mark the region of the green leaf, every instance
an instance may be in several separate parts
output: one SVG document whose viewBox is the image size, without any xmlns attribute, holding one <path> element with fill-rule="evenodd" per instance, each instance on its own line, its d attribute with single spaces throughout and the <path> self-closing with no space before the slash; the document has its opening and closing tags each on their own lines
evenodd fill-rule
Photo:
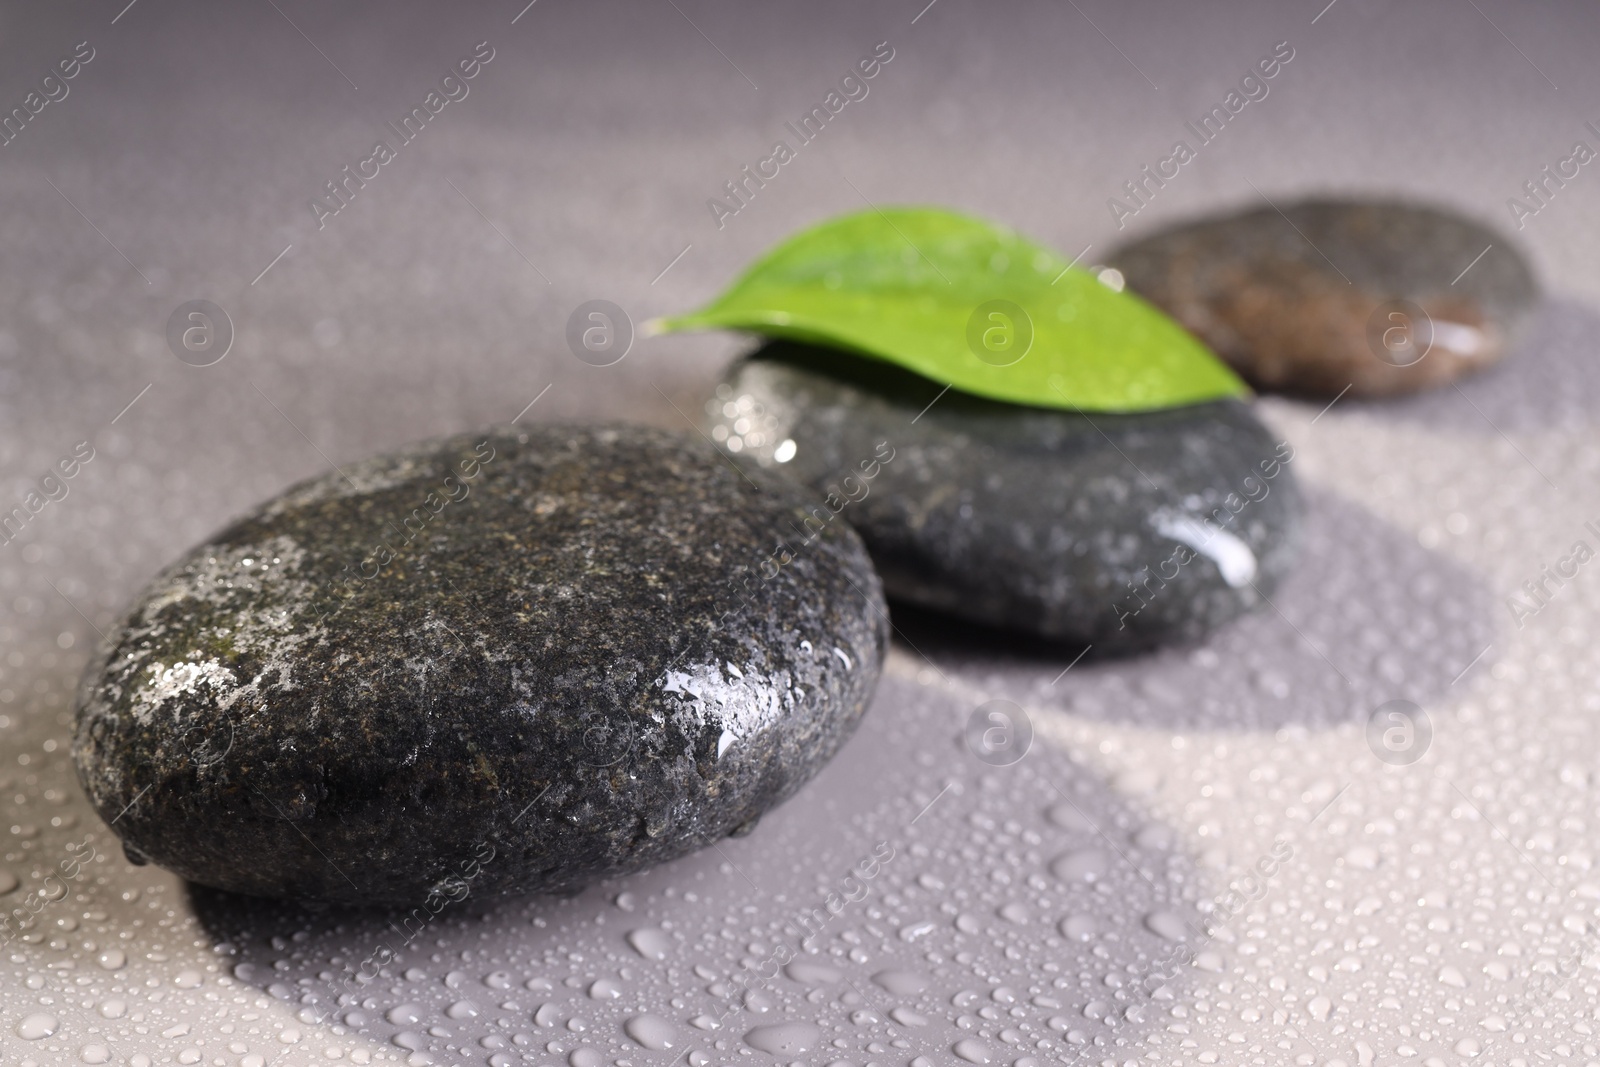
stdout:
<svg viewBox="0 0 1600 1067">
<path fill-rule="evenodd" d="M 1217 357 L 1168 317 L 1133 294 L 1115 291 L 1093 275 L 1007 229 L 938 208 L 896 207 L 842 216 L 806 230 L 772 249 L 717 299 L 699 311 L 646 324 L 657 333 L 721 327 L 851 349 L 892 363 L 965 392 L 1016 404 L 1106 412 L 1153 410 L 1248 394 L 1247 388 Z"/>
</svg>

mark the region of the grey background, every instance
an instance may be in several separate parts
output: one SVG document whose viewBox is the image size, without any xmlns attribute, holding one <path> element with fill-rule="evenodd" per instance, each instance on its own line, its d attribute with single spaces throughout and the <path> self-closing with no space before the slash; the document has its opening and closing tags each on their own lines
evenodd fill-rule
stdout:
<svg viewBox="0 0 1600 1067">
<path fill-rule="evenodd" d="M 1263 405 L 1300 450 L 1314 511 L 1305 571 L 1277 603 L 1202 647 L 1060 675 L 1067 662 L 933 626 L 903 634 L 869 726 L 833 768 L 750 839 L 569 901 L 471 906 L 350 1020 L 323 974 L 369 946 L 382 924 L 196 898 L 159 872 L 127 866 L 79 798 L 65 756 L 71 690 L 90 642 L 154 570 L 255 501 L 338 463 L 406 441 L 523 415 L 527 420 L 629 418 L 682 429 L 742 341 L 716 336 L 639 339 L 621 364 L 595 369 L 566 350 L 566 316 L 587 299 L 615 300 L 637 323 L 705 301 L 761 250 L 802 225 L 871 203 L 945 203 L 1006 222 L 1072 256 L 1193 213 L 1324 191 L 1424 197 L 1508 229 L 1506 199 L 1600 121 L 1592 7 L 1493 0 L 1247 4 L 724 3 L 176 4 L 144 1 L 0 7 L 0 104 L 9 109 L 80 40 L 97 56 L 0 156 L 0 506 L 9 507 L 80 440 L 97 456 L 0 556 L 0 822 L 18 897 L 40 884 L 66 840 L 92 834 L 105 858 L 0 969 L 0 1045 L 15 1059 L 169 1062 L 193 1048 L 205 1063 L 329 1062 L 324 1053 L 490 1059 L 497 1033 L 509 1062 L 564 1063 L 585 1042 L 636 1065 L 677 1054 L 641 1051 L 618 1027 L 641 1009 L 685 1022 L 734 955 L 708 946 L 757 943 L 883 837 L 911 857 L 829 948 L 845 979 L 782 987 L 750 1019 L 811 1018 L 847 1043 L 814 1062 L 943 1062 L 969 1036 L 996 1061 L 1216 1057 L 1278 1063 L 1435 1053 L 1453 1062 L 1505 1043 L 1584 1055 L 1585 976 L 1537 987 L 1535 964 L 1594 949 L 1590 863 L 1594 598 L 1581 587 L 1517 632 L 1500 603 L 1576 537 L 1599 480 L 1592 428 L 1599 179 L 1586 169 L 1516 235 L 1553 297 L 1525 350 L 1477 383 L 1403 404 Z M 1191 917 L 1287 831 L 1298 857 L 1232 940 L 1155 1010 L 1105 1021 L 1107 975 L 1146 966 L 1162 947 L 1146 916 L 1163 909 Z M 1120 235 L 1104 203 L 1282 40 L 1296 58 Z M 881 40 L 896 56 L 820 137 L 720 231 L 704 205 Z M 321 231 L 307 203 L 483 40 L 496 58 Z M 1030 709 L 1038 747 L 1012 774 L 974 762 L 957 741 L 971 708 L 1002 695 Z M 1431 709 L 1436 750 L 1415 768 L 1378 765 L 1361 736 L 1367 709 L 1397 694 Z M 165 321 L 178 304 L 203 297 L 228 310 L 237 338 L 222 363 L 194 369 L 167 350 Z M 1097 840 L 1114 873 L 1088 890 L 1051 881 L 1052 861 Z M 682 955 L 659 965 L 627 950 L 620 931 L 643 921 L 676 924 Z M 928 990 L 899 1004 L 932 1023 L 893 1024 L 883 961 L 924 972 Z M 695 1037 L 707 1063 L 762 1058 L 737 1039 L 750 1023 Z M 610 1007 L 584 993 L 602 970 L 628 990 Z M 496 1015 L 446 1016 L 465 984 Z M 25 1041 L 17 1029 L 37 1011 L 57 1019 L 52 1037 Z M 1098 829 L 1045 816 L 1070 793 Z M 1104 936 L 1078 943 L 1059 924 L 1090 913 Z M 98 963 L 110 944 L 126 948 L 125 970 Z M 417 1006 L 417 1025 L 388 1018 L 396 1005 Z"/>
</svg>

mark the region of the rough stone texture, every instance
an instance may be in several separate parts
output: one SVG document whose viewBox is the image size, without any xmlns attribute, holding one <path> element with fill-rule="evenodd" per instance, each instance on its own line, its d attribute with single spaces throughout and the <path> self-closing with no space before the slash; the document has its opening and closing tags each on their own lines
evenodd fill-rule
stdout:
<svg viewBox="0 0 1600 1067">
<path fill-rule="evenodd" d="M 1530 267 L 1503 235 L 1456 214 L 1412 203 L 1312 199 L 1296 204 L 1209 218 L 1167 229 L 1125 246 L 1108 257 L 1133 290 L 1169 312 L 1259 388 L 1331 396 L 1349 388 L 1352 395 L 1384 395 L 1411 392 L 1450 381 L 1497 361 L 1518 335 L 1538 294 Z M 1392 305 L 1407 300 L 1426 317 Z"/>
<path fill-rule="evenodd" d="M 832 350 L 783 342 L 769 345 L 735 366 L 706 408 L 713 436 L 724 449 L 788 471 L 827 497 L 809 525 L 818 525 L 833 509 L 863 535 L 891 597 L 996 626 L 1117 650 L 1194 638 L 1261 602 L 1291 564 L 1301 509 L 1289 445 L 1276 442 L 1243 402 L 1227 401 L 1140 415 L 1088 415 L 998 403 L 954 392 L 886 364 Z"/>
<path fill-rule="evenodd" d="M 805 493 L 784 477 L 753 468 L 744 474 L 699 441 L 653 429 L 544 426 L 456 437 L 359 463 L 291 489 L 191 552 L 145 590 L 90 667 L 80 691 L 75 757 L 87 794 L 130 851 L 204 885 L 253 894 L 354 903 L 409 904 L 470 891 L 565 891 L 679 855 L 734 832 L 797 790 L 844 742 L 867 707 L 889 636 L 879 583 L 857 536 L 837 523 L 781 565 L 763 562 L 805 509 Z"/>
</svg>

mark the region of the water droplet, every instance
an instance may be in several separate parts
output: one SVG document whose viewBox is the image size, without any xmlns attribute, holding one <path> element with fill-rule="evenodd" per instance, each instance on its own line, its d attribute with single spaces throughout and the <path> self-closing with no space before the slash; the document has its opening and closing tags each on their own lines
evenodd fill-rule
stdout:
<svg viewBox="0 0 1600 1067">
<path fill-rule="evenodd" d="M 1058 926 L 1063 936 L 1072 941 L 1088 941 L 1093 937 L 1096 931 L 1096 924 L 1090 916 L 1082 914 L 1074 914 L 1063 919 Z"/>
<path fill-rule="evenodd" d="M 1060 880 L 1066 882 L 1086 881 L 1093 882 L 1103 878 L 1109 869 L 1109 858 L 1103 851 L 1093 848 L 1085 848 L 1065 854 L 1053 862 L 1051 869 L 1053 874 Z"/>
<path fill-rule="evenodd" d="M 1069 803 L 1061 803 L 1050 808 L 1047 813 L 1047 817 L 1051 823 L 1060 828 L 1071 831 L 1080 832 L 1093 832 L 1094 828 L 1092 824 L 1077 807 Z"/>
<path fill-rule="evenodd" d="M 594 1048 L 587 1046 L 581 1046 L 571 1051 L 568 1057 L 569 1067 L 600 1067 L 605 1061 L 604 1056 Z"/>
<path fill-rule="evenodd" d="M 391 1008 L 386 1014 L 385 1018 L 392 1024 L 399 1026 L 413 1026 L 419 1024 L 424 1017 L 424 1010 L 419 1006 L 408 1003 L 402 1003 Z"/>
<path fill-rule="evenodd" d="M 13 873 L 8 870 L 0 869 L 0 895 L 4 895 L 17 889 L 20 883 L 17 877 Z"/>
<path fill-rule="evenodd" d="M 643 1047 L 656 1051 L 668 1050 L 676 1046 L 679 1040 L 675 1027 L 667 1020 L 655 1014 L 646 1013 L 631 1017 L 625 1022 L 624 1029 L 628 1036 Z"/>
<path fill-rule="evenodd" d="M 481 1008 L 470 1000 L 461 1000 L 453 1003 L 447 1008 L 445 1014 L 453 1020 L 461 1021 L 475 1018 L 481 1014 Z"/>
<path fill-rule="evenodd" d="M 841 972 L 831 967 L 804 960 L 793 960 L 784 969 L 784 973 L 792 980 L 805 985 L 814 986 L 828 985 L 839 982 L 843 976 Z"/>
<path fill-rule="evenodd" d="M 872 981 L 890 993 L 900 996 L 911 996 L 922 992 L 929 985 L 929 980 L 921 974 L 909 970 L 889 969 L 877 973 L 872 976 Z"/>
<path fill-rule="evenodd" d="M 591 983 L 586 993 L 592 1000 L 607 1001 L 616 999 L 622 996 L 622 989 L 616 981 L 608 978 L 600 978 Z"/>
<path fill-rule="evenodd" d="M 970 1063 L 982 1065 L 990 1063 L 991 1059 L 988 1048 L 982 1043 L 972 1038 L 965 1038 L 953 1045 L 953 1050 L 958 1057 Z"/>
<path fill-rule="evenodd" d="M 113 971 L 121 969 L 126 963 L 126 954 L 120 949 L 110 949 L 100 953 L 97 959 L 100 966 L 106 970 Z"/>
<path fill-rule="evenodd" d="M 53 1035 L 59 1027 L 59 1021 L 55 1016 L 44 1013 L 33 1013 L 24 1017 L 18 1025 L 16 1032 L 22 1038 L 26 1040 L 38 1040 Z"/>
<path fill-rule="evenodd" d="M 1145 915 L 1144 925 L 1152 932 L 1167 940 L 1174 941 L 1183 941 L 1188 933 L 1188 928 L 1183 918 L 1171 911 L 1157 910 Z"/>
<path fill-rule="evenodd" d="M 110 1051 L 108 1047 L 102 1044 L 90 1044 L 83 1047 L 80 1051 L 80 1057 L 83 1062 L 90 1064 L 104 1064 L 110 1060 Z"/>
<path fill-rule="evenodd" d="M 672 948 L 672 938 L 662 930 L 652 927 L 643 927 L 630 932 L 626 938 L 629 944 L 638 954 L 647 959 L 664 960 Z"/>
<path fill-rule="evenodd" d="M 793 1056 L 817 1048 L 822 1038 L 822 1029 L 810 1023 L 800 1022 L 787 1022 L 755 1027 L 744 1035 L 745 1042 L 755 1049 L 779 1056 Z"/>
</svg>

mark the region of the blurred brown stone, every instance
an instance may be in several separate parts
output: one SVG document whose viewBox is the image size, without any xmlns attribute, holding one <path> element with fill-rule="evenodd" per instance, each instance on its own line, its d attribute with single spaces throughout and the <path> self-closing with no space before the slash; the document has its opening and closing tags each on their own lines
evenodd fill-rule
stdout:
<svg viewBox="0 0 1600 1067">
<path fill-rule="evenodd" d="M 1277 210 L 1271 207 L 1177 226 L 1124 246 L 1109 258 L 1132 290 L 1168 312 L 1261 390 L 1317 395 L 1393 395 L 1440 385 L 1499 360 L 1516 337 L 1537 298 L 1537 288 L 1527 264 L 1500 234 L 1454 214 L 1413 204 L 1306 201 Z"/>
</svg>

